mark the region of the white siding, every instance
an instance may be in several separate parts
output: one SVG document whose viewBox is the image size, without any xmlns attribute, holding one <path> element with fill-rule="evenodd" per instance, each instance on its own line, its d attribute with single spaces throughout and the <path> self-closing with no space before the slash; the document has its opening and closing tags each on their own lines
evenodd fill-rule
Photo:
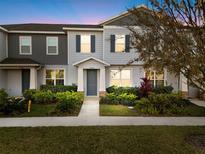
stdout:
<svg viewBox="0 0 205 154">
<path fill-rule="evenodd" d="M 1 61 L 7 57 L 7 46 L 6 48 L 7 44 L 7 34 L 1 31 L 0 32 L 0 61 Z M 6 75 L 6 70 L 1 70 L 0 68 L 0 88 L 2 88 L 6 89 L 6 77 L 7 73 Z"/>
<path fill-rule="evenodd" d="M 22 94 L 22 85 L 21 74 L 22 74 L 21 70 L 8 70 L 7 73 L 8 71 L 7 82 L 7 91 L 10 96 L 21 96 Z"/>
</svg>

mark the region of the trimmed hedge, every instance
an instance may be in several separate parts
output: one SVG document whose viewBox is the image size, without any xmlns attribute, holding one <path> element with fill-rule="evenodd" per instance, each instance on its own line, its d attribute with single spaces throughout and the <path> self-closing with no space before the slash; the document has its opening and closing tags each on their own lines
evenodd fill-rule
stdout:
<svg viewBox="0 0 205 154">
<path fill-rule="evenodd" d="M 36 91 L 33 96 L 34 101 L 35 103 L 44 104 L 54 103 L 56 101 L 55 96 L 56 95 L 49 90 L 47 91 L 43 91 L 39 90 L 40 91 Z"/>
<path fill-rule="evenodd" d="M 134 105 L 137 98 L 137 96 L 133 94 L 123 93 L 118 95 L 114 93 L 107 93 L 106 96 L 101 98 L 100 101 L 101 104 L 118 104 L 127 105 L 131 106 L 129 105 Z"/>
<path fill-rule="evenodd" d="M 125 93 L 129 94 L 133 94 L 137 96 L 139 95 L 139 88 L 137 87 L 120 87 L 112 86 L 107 88 L 106 87 L 106 92 L 109 93 L 115 93 L 113 94 L 119 95 Z"/>
<path fill-rule="evenodd" d="M 52 86 L 54 85 L 41 85 L 40 88 L 40 90 L 47 91 L 49 90 L 54 93 L 61 92 L 65 92 L 70 91 L 71 92 L 72 91 L 77 92 L 77 86 L 75 85 L 70 86 L 58 85 Z"/>
</svg>

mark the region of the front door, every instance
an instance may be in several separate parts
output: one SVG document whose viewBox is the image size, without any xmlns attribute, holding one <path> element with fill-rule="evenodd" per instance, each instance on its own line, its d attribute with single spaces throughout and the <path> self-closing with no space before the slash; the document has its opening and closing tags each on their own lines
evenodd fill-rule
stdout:
<svg viewBox="0 0 205 154">
<path fill-rule="evenodd" d="M 87 72 L 87 96 L 97 96 L 97 70 L 95 69 L 88 69 Z"/>
<path fill-rule="evenodd" d="M 22 92 L 26 91 L 25 90 L 30 88 L 30 70 L 28 69 L 23 69 L 22 72 Z"/>
</svg>

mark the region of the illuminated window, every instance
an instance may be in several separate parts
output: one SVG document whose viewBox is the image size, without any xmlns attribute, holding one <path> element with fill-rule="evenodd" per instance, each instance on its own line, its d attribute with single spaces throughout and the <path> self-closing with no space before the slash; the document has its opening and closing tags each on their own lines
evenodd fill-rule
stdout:
<svg viewBox="0 0 205 154">
<path fill-rule="evenodd" d="M 47 69 L 46 72 L 46 85 L 64 85 L 64 70 L 58 69 Z"/>
<path fill-rule="evenodd" d="M 19 37 L 20 49 L 20 54 L 29 55 L 33 54 L 32 53 L 31 40 L 31 36 L 21 36 Z"/>
<path fill-rule="evenodd" d="M 47 55 L 57 55 L 58 53 L 58 37 L 47 37 Z"/>
<path fill-rule="evenodd" d="M 164 86 L 164 71 L 157 71 L 159 72 L 155 71 L 150 70 L 146 71 L 146 76 L 149 80 L 150 79 L 152 86 L 155 87 Z"/>
<path fill-rule="evenodd" d="M 111 79 L 110 81 L 110 85 L 113 85 L 121 87 L 130 87 L 131 85 L 131 71 L 129 70 L 120 70 L 122 71 L 118 70 L 111 70 L 110 75 Z"/>
<path fill-rule="evenodd" d="M 91 36 L 89 35 L 81 35 L 81 50 L 79 50 L 83 53 L 90 53 L 91 51 Z"/>
<path fill-rule="evenodd" d="M 125 52 L 125 35 L 116 35 L 115 38 L 116 39 L 115 42 L 115 52 Z"/>
</svg>

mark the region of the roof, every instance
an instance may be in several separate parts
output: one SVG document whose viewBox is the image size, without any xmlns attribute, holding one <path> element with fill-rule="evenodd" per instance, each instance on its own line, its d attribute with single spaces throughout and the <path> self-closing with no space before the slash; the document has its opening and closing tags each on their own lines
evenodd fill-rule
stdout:
<svg viewBox="0 0 205 154">
<path fill-rule="evenodd" d="M 75 24 L 51 24 L 35 23 L 29 23 L 27 24 L 16 24 L 4 25 L 0 25 L 2 27 L 8 30 L 9 31 L 63 31 L 63 27 L 76 28 L 102 28 L 102 26 L 100 25 L 91 25 Z"/>
<path fill-rule="evenodd" d="M 40 66 L 41 64 L 33 60 L 26 58 L 7 58 L 5 59 L 0 62 L 0 66 Z"/>
<path fill-rule="evenodd" d="M 100 25 L 105 25 L 109 23 L 122 18 L 123 17 L 130 15 L 130 12 L 129 11 L 125 11 L 121 13 L 108 19 L 101 22 L 100 21 Z M 140 5 L 134 8 L 139 9 L 145 10 L 143 9 L 148 9 L 147 6 L 143 5 Z"/>
<path fill-rule="evenodd" d="M 84 59 L 73 64 L 75 66 L 77 66 L 87 61 L 92 60 L 96 61 L 106 66 L 110 66 L 110 64 L 106 62 L 101 60 L 94 57 L 89 57 L 85 59 Z"/>
</svg>

